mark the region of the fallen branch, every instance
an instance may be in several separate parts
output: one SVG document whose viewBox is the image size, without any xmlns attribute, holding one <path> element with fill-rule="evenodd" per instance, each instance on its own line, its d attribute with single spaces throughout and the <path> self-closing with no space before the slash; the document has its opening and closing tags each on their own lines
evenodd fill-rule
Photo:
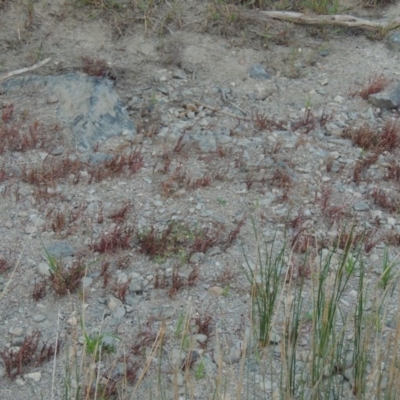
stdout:
<svg viewBox="0 0 400 400">
<path fill-rule="evenodd" d="M 242 117 L 242 116 L 227 112 L 220 109 L 219 108 L 210 106 L 206 104 L 200 102 L 196 100 L 193 100 L 193 101 L 196 105 L 201 106 L 204 108 L 206 108 L 216 113 L 220 113 L 230 117 L 245 121 L 251 121 L 252 119 L 248 117 Z M 243 111 L 239 109 L 242 113 Z"/>
<path fill-rule="evenodd" d="M 48 58 L 38 63 L 33 65 L 34 66 L 24 68 L 9 72 L 3 75 L 0 75 L 0 83 L 14 76 L 23 74 L 24 73 L 32 71 L 41 67 L 48 63 L 51 59 L 52 58 Z"/>
<path fill-rule="evenodd" d="M 267 17 L 280 20 L 283 20 L 299 24 L 318 25 L 327 25 L 349 27 L 353 27 L 367 30 L 378 31 L 389 31 L 395 29 L 400 26 L 400 18 L 394 18 L 393 20 L 386 22 L 373 21 L 348 15 L 309 15 L 298 12 L 274 11 L 261 11 L 261 13 Z"/>
</svg>

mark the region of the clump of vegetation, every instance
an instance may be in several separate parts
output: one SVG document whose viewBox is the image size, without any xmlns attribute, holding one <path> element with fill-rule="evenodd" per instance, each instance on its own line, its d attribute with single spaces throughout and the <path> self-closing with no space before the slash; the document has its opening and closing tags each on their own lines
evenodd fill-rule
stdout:
<svg viewBox="0 0 400 400">
<path fill-rule="evenodd" d="M 368 80 L 359 91 L 355 91 L 350 94 L 355 95 L 359 95 L 363 100 L 368 100 L 369 95 L 381 92 L 383 90 L 391 83 L 390 79 L 383 75 L 375 72 Z"/>
<path fill-rule="evenodd" d="M 59 351 L 60 345 L 60 341 L 57 344 L 41 341 L 41 333 L 35 330 L 32 334 L 24 337 L 22 344 L 17 347 L 4 348 L 4 349 L 0 351 L 0 356 L 3 361 L 7 375 L 10 379 L 14 379 L 18 376 L 27 372 L 32 368 L 40 366 L 55 357 Z"/>
<path fill-rule="evenodd" d="M 133 228 L 128 226 L 119 225 L 114 228 L 110 231 L 101 234 L 100 239 L 96 242 L 95 240 L 90 246 L 91 250 L 101 253 L 114 253 L 118 250 L 123 250 L 131 248 L 131 238 L 134 232 Z"/>
<path fill-rule="evenodd" d="M 75 292 L 79 289 L 82 279 L 85 275 L 86 267 L 81 264 L 81 260 L 74 260 L 71 266 L 66 266 L 61 260 L 57 260 L 53 257 L 49 256 L 50 275 L 49 280 L 52 288 L 58 296 L 63 296 Z"/>
<path fill-rule="evenodd" d="M 148 229 L 137 234 L 140 250 L 152 258 L 162 261 L 169 257 L 177 257 L 183 260 L 187 260 L 193 253 L 200 252 L 204 253 L 210 248 L 217 245 L 227 249 L 237 237 L 244 222 L 242 219 L 232 231 L 226 232 L 223 225 L 214 223 L 208 228 L 199 229 L 190 227 L 186 224 L 179 222 L 170 222 L 164 230 L 158 230 L 153 226 Z"/>
</svg>

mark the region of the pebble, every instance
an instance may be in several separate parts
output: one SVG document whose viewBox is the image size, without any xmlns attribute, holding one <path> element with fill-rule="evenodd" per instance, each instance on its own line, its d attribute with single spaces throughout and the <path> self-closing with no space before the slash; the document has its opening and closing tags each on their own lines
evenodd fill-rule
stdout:
<svg viewBox="0 0 400 400">
<path fill-rule="evenodd" d="M 66 242 L 57 242 L 55 243 L 45 244 L 45 248 L 46 250 L 47 251 L 42 253 L 44 258 L 46 259 L 48 258 L 46 252 L 57 259 L 61 259 L 60 258 L 73 256 L 75 254 L 75 250 L 74 248 L 70 243 Z"/>
<path fill-rule="evenodd" d="M 122 306 L 122 301 L 117 298 L 113 296 L 109 296 L 107 303 L 108 308 L 111 310 L 115 310 L 117 307 Z"/>
<path fill-rule="evenodd" d="M 173 307 L 169 306 L 161 306 L 159 307 L 155 307 L 151 308 L 150 313 L 153 318 L 158 321 L 160 321 L 165 320 L 170 318 L 175 314 L 175 310 Z"/>
<path fill-rule="evenodd" d="M 364 202 L 358 202 L 354 204 L 353 207 L 354 210 L 360 212 L 365 212 L 370 210 L 370 207 Z"/>
<path fill-rule="evenodd" d="M 41 380 L 42 374 L 41 372 L 32 372 L 24 375 L 24 378 L 27 379 L 31 380 L 35 382 L 39 382 Z"/>
<path fill-rule="evenodd" d="M 22 327 L 12 327 L 14 328 L 10 328 L 9 331 L 10 334 L 16 336 L 21 336 L 23 334 L 24 330 Z"/>
<path fill-rule="evenodd" d="M 35 322 L 39 323 L 45 321 L 47 317 L 45 315 L 39 314 L 34 314 L 32 318 L 34 322 Z"/>
<path fill-rule="evenodd" d="M 389 49 L 396 51 L 400 51 L 400 31 L 394 31 L 388 35 L 386 42 Z"/>
<path fill-rule="evenodd" d="M 224 291 L 225 290 L 221 287 L 217 286 L 212 286 L 214 287 L 210 287 L 208 290 L 209 293 L 214 295 L 221 296 L 223 295 Z"/>
<path fill-rule="evenodd" d="M 270 75 L 261 64 L 256 64 L 252 66 L 251 66 L 248 71 L 250 77 L 254 79 L 270 79 L 271 77 Z"/>
</svg>

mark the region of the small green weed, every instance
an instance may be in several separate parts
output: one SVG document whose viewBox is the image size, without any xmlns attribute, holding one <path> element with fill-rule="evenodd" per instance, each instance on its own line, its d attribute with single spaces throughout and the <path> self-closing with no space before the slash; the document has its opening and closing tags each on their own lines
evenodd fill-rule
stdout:
<svg viewBox="0 0 400 400">
<path fill-rule="evenodd" d="M 383 288 L 384 289 L 388 288 L 387 287 L 391 282 L 395 275 L 393 271 L 396 266 L 398 266 L 399 265 L 393 261 L 389 263 L 389 259 L 388 250 L 386 247 L 383 259 L 382 268 L 382 274 L 380 277 L 379 282 L 379 286 Z"/>
<path fill-rule="evenodd" d="M 217 198 L 217 202 L 221 205 L 225 205 L 224 206 L 228 203 L 227 202 L 225 199 L 221 198 Z"/>
<path fill-rule="evenodd" d="M 201 360 L 197 367 L 196 371 L 195 372 L 195 378 L 198 380 L 202 379 L 206 376 L 206 372 L 204 362 L 205 361 Z"/>
<path fill-rule="evenodd" d="M 116 336 L 110 334 L 104 333 L 93 335 L 89 335 L 84 326 L 84 322 L 82 317 L 80 322 L 84 338 L 84 344 L 86 349 L 86 353 L 92 355 L 97 362 L 103 352 L 107 353 L 111 353 L 115 352 L 115 347 L 111 344 L 104 343 L 104 338 L 111 338 L 115 339 L 120 340 L 120 338 Z"/>
</svg>

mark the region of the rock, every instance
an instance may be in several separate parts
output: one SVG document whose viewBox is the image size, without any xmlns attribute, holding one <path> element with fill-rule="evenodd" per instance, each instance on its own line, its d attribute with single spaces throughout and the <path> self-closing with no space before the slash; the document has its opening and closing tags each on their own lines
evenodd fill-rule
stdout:
<svg viewBox="0 0 400 400">
<path fill-rule="evenodd" d="M 171 318 L 175 313 L 175 311 L 173 307 L 167 306 L 161 306 L 159 307 L 153 307 L 150 312 L 152 317 L 156 320 L 160 321 Z"/>
<path fill-rule="evenodd" d="M 353 209 L 356 211 L 361 212 L 369 211 L 370 209 L 370 207 L 364 202 L 358 202 L 353 205 Z"/>
<path fill-rule="evenodd" d="M 208 152 L 215 152 L 217 148 L 217 142 L 215 137 L 210 135 L 207 135 L 199 140 L 198 143 L 201 150 L 201 151 Z"/>
<path fill-rule="evenodd" d="M 261 64 L 255 64 L 248 69 L 249 76 L 254 79 L 270 79 L 271 77 L 265 69 Z"/>
<path fill-rule="evenodd" d="M 387 36 L 386 43 L 389 49 L 396 51 L 400 51 L 400 31 L 395 31 L 391 33 Z"/>
<path fill-rule="evenodd" d="M 93 281 L 93 278 L 91 277 L 86 276 L 82 278 L 81 284 L 83 289 L 87 289 L 88 288 L 92 285 Z"/>
<path fill-rule="evenodd" d="M 341 137 L 342 132 L 342 128 L 333 123 L 328 123 L 325 127 L 326 131 L 329 136 L 333 136 L 339 138 Z"/>
<path fill-rule="evenodd" d="M 9 333 L 14 336 L 20 336 L 22 335 L 24 331 L 22 327 L 14 327 L 9 329 Z"/>
<path fill-rule="evenodd" d="M 189 261 L 192 263 L 196 263 L 196 264 L 204 260 L 205 256 L 205 254 L 203 253 L 197 252 L 199 253 L 195 253 L 191 256 Z"/>
<path fill-rule="evenodd" d="M 136 281 L 132 281 L 129 286 L 129 292 L 135 294 L 142 294 L 143 292 L 143 288 L 141 283 Z"/>
<path fill-rule="evenodd" d="M 187 75 L 186 72 L 180 69 L 179 69 L 175 71 L 174 71 L 172 75 L 173 78 L 178 79 L 187 79 Z"/>
<path fill-rule="evenodd" d="M 57 259 L 61 259 L 60 258 L 73 256 L 75 254 L 75 250 L 74 248 L 70 243 L 66 242 L 56 242 L 58 243 L 54 243 L 46 245 L 45 246 L 46 251 L 43 252 L 43 255 L 46 260 L 48 257 L 46 253 L 46 252 L 51 256 Z"/>
<path fill-rule="evenodd" d="M 122 306 L 122 301 L 113 296 L 110 296 L 108 300 L 107 305 L 110 310 L 115 310 L 117 307 Z"/>
<path fill-rule="evenodd" d="M 78 322 L 77 318 L 74 316 L 73 316 L 67 320 L 67 323 L 72 326 L 77 326 Z"/>
<path fill-rule="evenodd" d="M 222 355 L 217 349 L 214 352 L 214 361 L 217 365 L 221 363 L 221 361 L 229 365 L 236 364 L 240 359 L 242 351 L 240 347 L 238 346 L 232 346 L 227 353 L 223 351 Z"/>
<path fill-rule="evenodd" d="M 79 74 L 72 73 L 64 75 L 46 76 L 29 75 L 10 79 L 0 85 L 4 93 L 30 87 L 34 87 L 46 91 L 47 98 L 58 98 L 57 111 L 59 119 L 71 128 L 79 150 L 84 151 L 93 149 L 96 144 L 103 142 L 111 137 L 121 135 L 124 130 L 130 130 L 132 138 L 136 135 L 136 129 L 121 101 L 116 93 L 110 80 L 98 77 L 86 76 Z"/>
<path fill-rule="evenodd" d="M 34 322 L 35 322 L 39 323 L 44 321 L 45 319 L 46 321 L 46 316 L 41 314 L 35 314 L 32 318 Z"/>
<path fill-rule="evenodd" d="M 206 342 L 208 339 L 208 337 L 206 335 L 202 334 L 196 334 L 194 337 L 194 339 L 198 342 L 202 344 Z"/>
<path fill-rule="evenodd" d="M 124 306 L 120 305 L 113 310 L 112 317 L 117 320 L 121 320 L 125 315 L 126 314 L 126 310 Z"/>
<path fill-rule="evenodd" d="M 343 374 L 345 378 L 349 381 L 349 382 L 353 387 L 354 381 L 354 368 L 352 367 L 347 369 L 346 369 Z"/>
<path fill-rule="evenodd" d="M 177 372 L 176 374 L 171 374 L 169 378 L 171 382 L 175 385 L 175 384 L 180 387 L 184 386 L 185 381 L 184 376 L 181 372 Z"/>
<path fill-rule="evenodd" d="M 41 378 L 41 372 L 32 372 L 24 375 L 24 378 L 27 379 L 31 380 L 35 382 L 39 382 Z"/>
<path fill-rule="evenodd" d="M 368 96 L 368 101 L 376 107 L 388 109 L 393 109 L 399 107 L 400 103 L 400 84 L 399 84 L 386 90 Z"/>
<path fill-rule="evenodd" d="M 215 286 L 208 288 L 208 292 L 214 295 L 221 296 L 223 295 L 224 291 L 225 290 L 221 287 Z"/>
</svg>

